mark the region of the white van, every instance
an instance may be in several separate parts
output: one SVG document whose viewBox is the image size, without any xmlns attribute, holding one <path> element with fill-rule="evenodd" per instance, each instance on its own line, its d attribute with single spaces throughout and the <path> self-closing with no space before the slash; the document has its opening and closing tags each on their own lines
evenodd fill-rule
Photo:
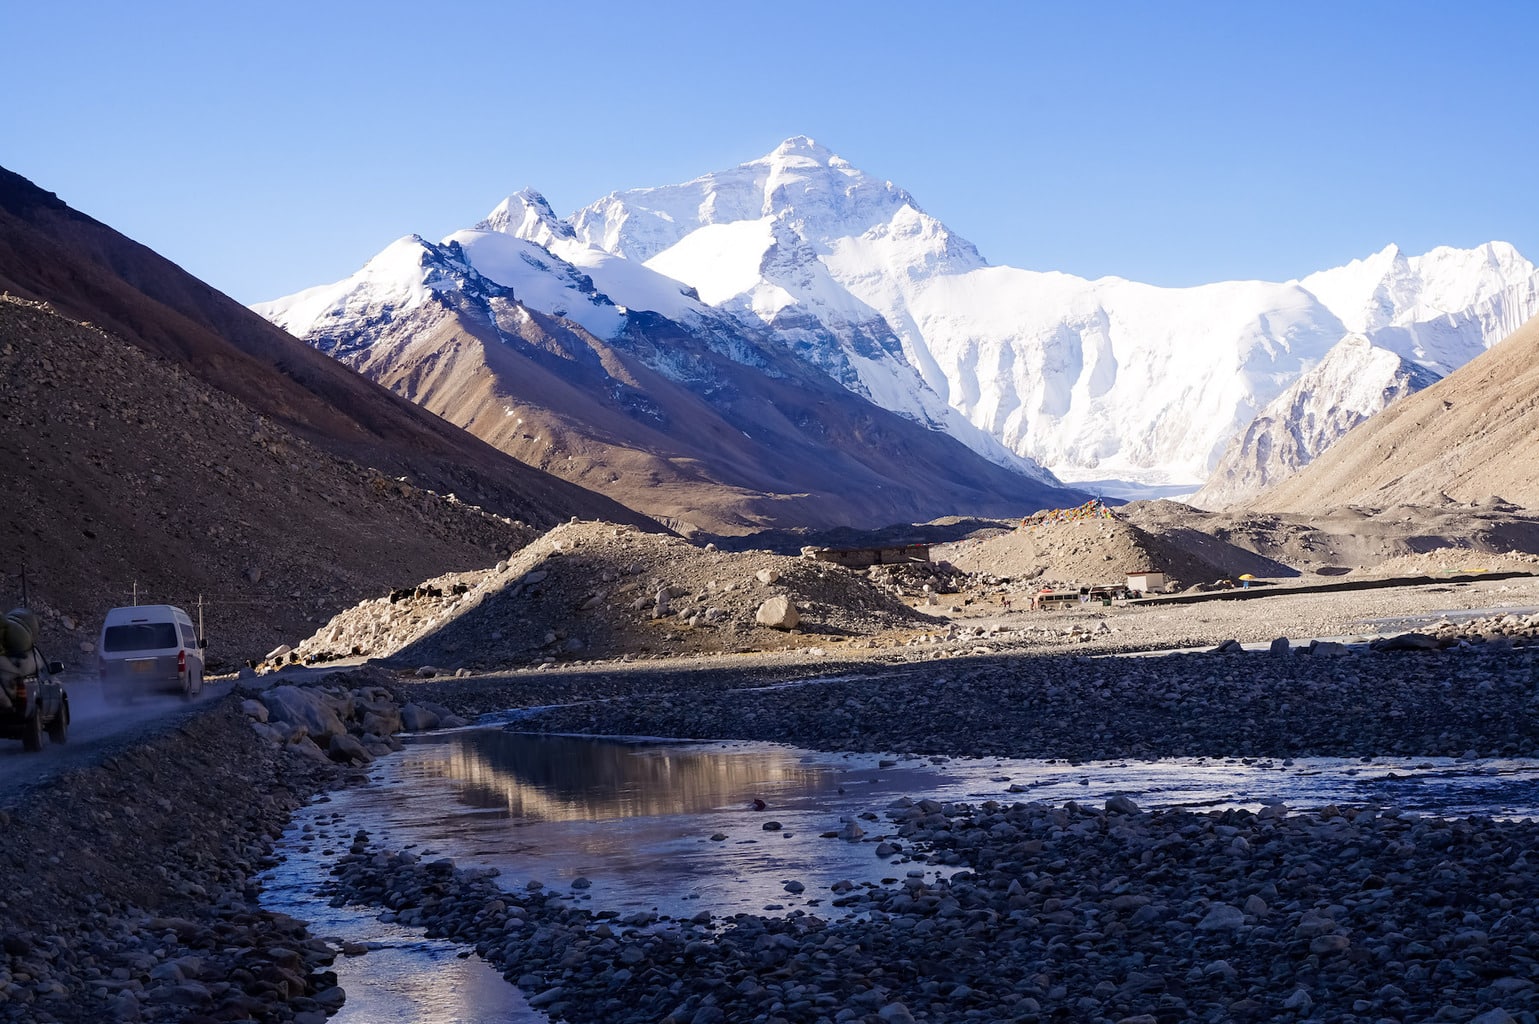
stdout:
<svg viewBox="0 0 1539 1024">
<path fill-rule="evenodd" d="M 202 689 L 206 638 L 198 637 L 191 618 L 183 609 L 168 605 L 140 605 L 110 609 L 106 616 L 98 645 L 98 667 L 104 694 L 109 700 L 126 701 L 143 694 L 174 692 L 193 699 Z"/>
</svg>

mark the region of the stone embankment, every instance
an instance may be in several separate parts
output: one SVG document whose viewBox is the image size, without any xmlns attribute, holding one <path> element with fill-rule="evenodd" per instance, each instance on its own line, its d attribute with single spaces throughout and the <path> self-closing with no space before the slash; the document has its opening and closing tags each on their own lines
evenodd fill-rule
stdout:
<svg viewBox="0 0 1539 1024">
<path fill-rule="evenodd" d="M 120 1021 L 258 1021 L 321 1024 L 346 998 L 327 967 L 339 953 L 339 943 L 309 934 L 305 923 L 260 908 L 259 878 L 293 812 L 325 788 L 363 778 L 350 768 L 398 745 L 392 732 L 456 723 L 447 709 L 395 704 L 368 673 L 319 687 L 283 687 L 225 700 L 44 785 L 10 795 L 0 805 L 0 857 L 5 883 L 0 889 L 0 1020 L 33 1024 Z"/>
</svg>

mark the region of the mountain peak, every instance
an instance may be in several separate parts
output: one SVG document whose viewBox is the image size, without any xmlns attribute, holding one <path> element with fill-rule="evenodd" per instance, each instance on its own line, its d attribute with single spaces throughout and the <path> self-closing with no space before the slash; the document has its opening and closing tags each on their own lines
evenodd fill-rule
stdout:
<svg viewBox="0 0 1539 1024">
<path fill-rule="evenodd" d="M 798 135 L 785 139 L 772 151 L 764 157 L 750 163 L 757 164 L 781 164 L 790 161 L 805 161 L 824 166 L 848 166 L 847 162 L 806 135 Z"/>
<path fill-rule="evenodd" d="M 525 187 L 507 197 L 485 218 L 474 226 L 476 230 L 496 231 L 512 235 L 547 247 L 557 239 L 573 237 L 573 226 L 558 218 L 543 195 L 531 188 Z"/>
</svg>

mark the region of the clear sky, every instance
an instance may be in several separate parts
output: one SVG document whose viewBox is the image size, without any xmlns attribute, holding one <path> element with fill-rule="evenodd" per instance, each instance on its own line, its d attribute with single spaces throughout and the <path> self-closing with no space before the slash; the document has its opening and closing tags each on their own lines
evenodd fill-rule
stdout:
<svg viewBox="0 0 1539 1024">
<path fill-rule="evenodd" d="M 678 182 L 764 155 L 785 137 L 806 133 L 866 171 L 893 181 L 995 263 L 1180 286 L 1230 278 L 1290 279 L 1396 244 L 1409 252 L 1502 239 L 1539 261 L 1539 82 L 1533 75 L 1539 6 L 1534 0 L 1262 2 L 865 2 L 714 0 L 422 3 L 265 0 L 261 3 L 0 2 L 0 162 L 246 303 L 346 277 L 396 237 L 414 232 L 435 240 L 478 219 L 520 186 L 538 188 L 562 215 L 617 189 Z"/>
</svg>

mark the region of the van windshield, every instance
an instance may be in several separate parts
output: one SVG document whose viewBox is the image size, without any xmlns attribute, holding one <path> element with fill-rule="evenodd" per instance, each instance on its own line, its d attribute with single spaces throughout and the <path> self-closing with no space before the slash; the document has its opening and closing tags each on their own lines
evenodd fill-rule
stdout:
<svg viewBox="0 0 1539 1024">
<path fill-rule="evenodd" d="M 168 649 L 178 647 L 178 640 L 175 625 L 169 621 L 111 626 L 106 629 L 103 641 L 103 652 L 124 652 Z"/>
</svg>

